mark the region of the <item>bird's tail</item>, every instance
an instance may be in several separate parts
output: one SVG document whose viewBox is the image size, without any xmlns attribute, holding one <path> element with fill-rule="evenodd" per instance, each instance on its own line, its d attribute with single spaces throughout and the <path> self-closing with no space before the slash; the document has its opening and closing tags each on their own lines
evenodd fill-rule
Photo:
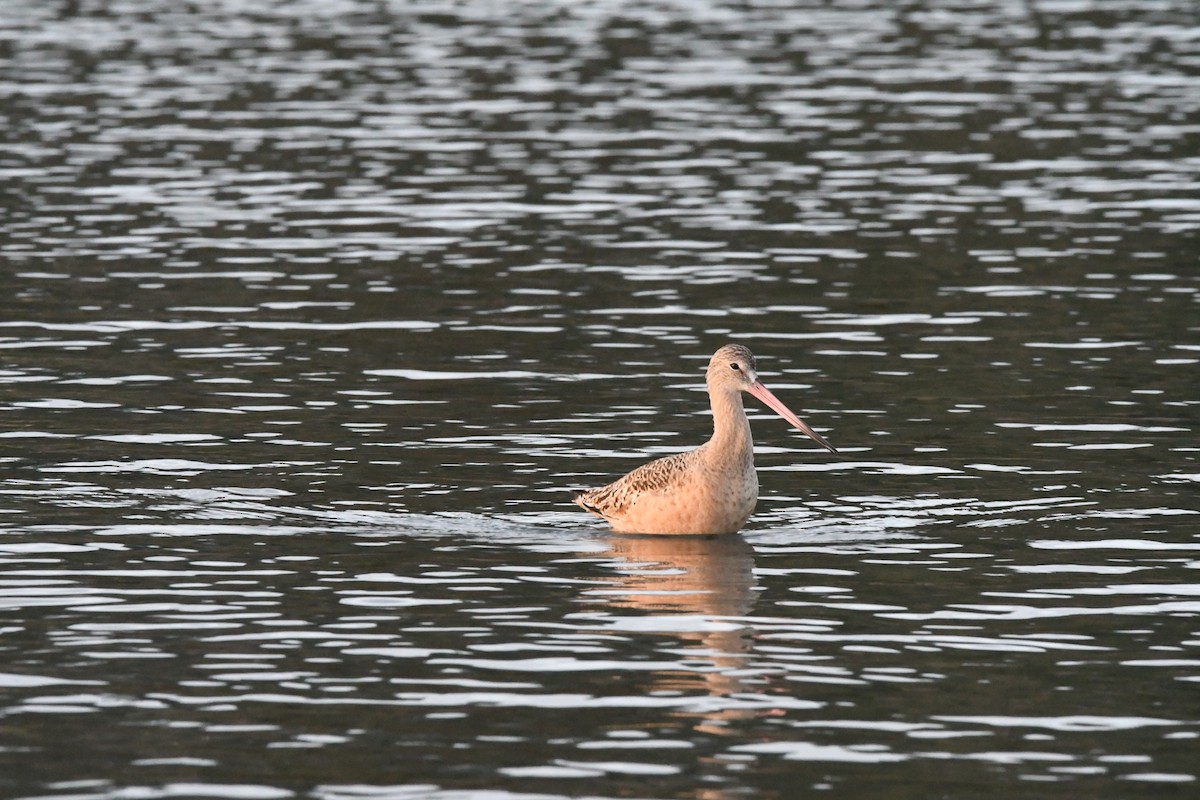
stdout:
<svg viewBox="0 0 1200 800">
<path fill-rule="evenodd" d="M 598 509 L 588 503 L 587 498 L 591 490 L 572 490 L 573 502 L 589 512 L 600 515 Z"/>
</svg>

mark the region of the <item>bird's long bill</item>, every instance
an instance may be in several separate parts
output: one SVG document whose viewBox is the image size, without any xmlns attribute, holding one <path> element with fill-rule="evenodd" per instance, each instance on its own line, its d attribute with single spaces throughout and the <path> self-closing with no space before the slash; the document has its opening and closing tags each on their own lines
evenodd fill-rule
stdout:
<svg viewBox="0 0 1200 800">
<path fill-rule="evenodd" d="M 783 404 L 778 398 L 759 381 L 755 381 L 749 388 L 749 392 L 785 419 L 820 445 L 831 452 L 836 452 L 835 448 L 820 435 Z"/>
</svg>

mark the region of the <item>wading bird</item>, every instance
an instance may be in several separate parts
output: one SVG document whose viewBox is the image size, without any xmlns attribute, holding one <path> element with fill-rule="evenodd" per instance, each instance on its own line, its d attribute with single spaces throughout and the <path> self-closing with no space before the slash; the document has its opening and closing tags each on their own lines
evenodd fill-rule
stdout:
<svg viewBox="0 0 1200 800">
<path fill-rule="evenodd" d="M 785 406 L 757 378 L 755 357 L 746 347 L 729 343 L 716 351 L 707 368 L 706 378 L 715 432 L 707 442 L 694 450 L 661 458 L 641 466 L 605 487 L 576 493 L 575 502 L 583 508 L 607 520 L 615 532 L 651 534 L 731 534 L 739 531 L 755 508 L 758 496 L 758 483 L 753 461 L 753 446 L 750 426 L 742 402 L 742 391 L 749 392 L 828 451 L 836 452 L 833 446 Z"/>
</svg>

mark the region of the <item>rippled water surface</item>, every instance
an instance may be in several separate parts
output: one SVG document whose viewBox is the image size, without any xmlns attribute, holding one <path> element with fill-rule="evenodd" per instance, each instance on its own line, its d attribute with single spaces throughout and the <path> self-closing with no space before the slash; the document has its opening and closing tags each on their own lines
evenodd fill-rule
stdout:
<svg viewBox="0 0 1200 800">
<path fill-rule="evenodd" d="M 1200 14 L 1192 0 L 1074 0 L 757 3 L 121 2 L 0 3 L 0 795 L 14 798 L 305 797 L 343 799 L 1180 797 L 1200 792 L 1200 398 Z M 755 349 L 765 382 L 840 448 L 828 455 L 756 404 L 752 410 L 763 499 L 742 537 L 616 537 L 569 503 L 568 488 L 600 485 L 650 457 L 697 445 L 710 430 L 701 372 L 715 347 L 734 339 Z"/>
</svg>

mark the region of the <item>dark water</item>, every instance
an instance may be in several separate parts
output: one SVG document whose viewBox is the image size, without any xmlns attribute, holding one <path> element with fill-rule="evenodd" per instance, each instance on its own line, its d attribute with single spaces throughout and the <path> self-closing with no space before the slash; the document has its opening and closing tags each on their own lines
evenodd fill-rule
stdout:
<svg viewBox="0 0 1200 800">
<path fill-rule="evenodd" d="M 0 795 L 13 798 L 310 797 L 333 799 L 1195 797 L 1200 760 L 1200 313 L 1200 14 L 1191 0 L 850 3 L 0 2 L 0 605 Z M 709 427 L 701 374 L 709 354 L 730 339 L 754 348 L 767 384 L 840 447 L 833 457 L 755 407 L 762 502 L 741 538 L 616 538 L 568 503 L 566 488 L 601 484 L 647 458 L 699 444 Z"/>
</svg>

